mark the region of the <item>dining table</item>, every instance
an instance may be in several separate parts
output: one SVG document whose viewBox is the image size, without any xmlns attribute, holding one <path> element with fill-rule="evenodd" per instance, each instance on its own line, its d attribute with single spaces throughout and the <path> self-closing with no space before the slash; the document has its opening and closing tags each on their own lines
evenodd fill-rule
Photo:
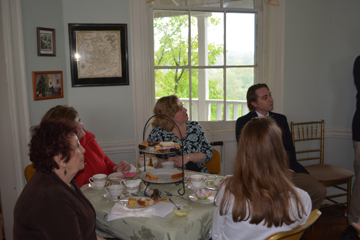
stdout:
<svg viewBox="0 0 360 240">
<path fill-rule="evenodd" d="M 212 224 L 213 213 L 215 208 L 214 202 L 204 204 L 200 201 L 194 201 L 189 198 L 190 195 L 194 196 L 194 189 L 190 189 L 188 183 L 183 184 L 181 181 L 180 184 L 172 183 L 164 183 L 160 184 L 152 183 L 147 187 L 153 189 L 157 189 L 162 193 L 161 198 L 168 202 L 169 198 L 163 191 L 169 192 L 175 195 L 179 195 L 179 192 L 184 193 L 182 197 L 174 196 L 170 197 L 175 203 L 180 204 L 184 203 L 192 207 L 190 214 L 184 217 L 179 217 L 172 211 L 165 216 L 135 217 L 126 217 L 108 221 L 109 215 L 116 202 L 110 200 L 104 197 L 107 195 L 105 189 L 93 189 L 88 185 L 84 185 L 81 189 L 83 193 L 92 204 L 96 213 L 96 232 L 103 237 L 109 237 L 114 236 L 121 239 L 138 240 L 160 240 L 209 239 L 209 234 Z M 199 174 L 207 176 L 210 174 L 196 172 L 185 170 L 186 179 L 193 174 Z M 137 193 L 140 196 L 144 194 L 140 189 Z M 118 182 L 113 182 L 113 184 L 121 184 Z M 215 195 L 217 191 L 213 191 L 212 194 Z M 218 180 L 223 177 L 218 176 Z"/>
</svg>

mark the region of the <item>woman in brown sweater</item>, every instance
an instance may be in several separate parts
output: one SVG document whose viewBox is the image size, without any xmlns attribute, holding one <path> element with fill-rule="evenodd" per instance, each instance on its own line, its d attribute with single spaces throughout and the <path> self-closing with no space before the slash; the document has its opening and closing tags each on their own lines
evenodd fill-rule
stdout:
<svg viewBox="0 0 360 240">
<path fill-rule="evenodd" d="M 79 170 L 84 169 L 84 160 L 83 155 L 85 151 L 79 142 L 77 135 L 77 130 L 73 123 L 62 120 L 48 120 L 32 128 L 32 138 L 29 145 L 30 149 L 30 159 L 33 163 L 37 171 L 29 181 L 23 190 L 16 204 L 14 212 L 14 226 L 13 231 L 15 240 L 41 240 L 46 239 L 57 240 L 69 240 L 73 239 L 92 240 L 105 240 L 95 233 L 95 211 L 92 205 L 82 193 L 77 184 L 73 178 Z"/>
</svg>

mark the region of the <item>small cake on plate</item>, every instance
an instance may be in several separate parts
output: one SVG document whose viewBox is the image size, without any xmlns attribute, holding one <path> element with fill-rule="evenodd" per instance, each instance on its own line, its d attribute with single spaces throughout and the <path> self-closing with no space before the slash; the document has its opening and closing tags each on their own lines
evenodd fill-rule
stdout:
<svg viewBox="0 0 360 240">
<path fill-rule="evenodd" d="M 137 202 L 138 203 L 136 199 L 134 198 L 129 198 L 128 203 L 129 206 L 137 206 Z"/>
<path fill-rule="evenodd" d="M 146 177 L 146 178 L 153 179 L 157 179 L 159 178 L 149 172 L 147 172 Z"/>
</svg>

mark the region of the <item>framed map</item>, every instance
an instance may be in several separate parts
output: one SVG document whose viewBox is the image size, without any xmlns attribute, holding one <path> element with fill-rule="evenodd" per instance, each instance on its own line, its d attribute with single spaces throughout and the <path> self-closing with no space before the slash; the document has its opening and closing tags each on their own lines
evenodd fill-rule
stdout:
<svg viewBox="0 0 360 240">
<path fill-rule="evenodd" d="M 127 24 L 69 24 L 70 56 L 72 87 L 108 86 L 121 85 L 129 85 L 128 55 L 127 34 Z"/>
</svg>

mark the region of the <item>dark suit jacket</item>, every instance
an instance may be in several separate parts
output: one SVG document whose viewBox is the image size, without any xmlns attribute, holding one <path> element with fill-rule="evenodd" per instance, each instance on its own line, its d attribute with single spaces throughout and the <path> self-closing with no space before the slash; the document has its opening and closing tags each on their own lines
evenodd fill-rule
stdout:
<svg viewBox="0 0 360 240">
<path fill-rule="evenodd" d="M 74 191 L 53 172 L 49 173 L 44 173 L 37 171 L 28 182 L 22 192 L 15 206 L 14 213 L 14 225 L 13 230 L 14 240 L 69 240 L 73 239 L 96 240 L 95 227 L 95 211 L 92 205 L 83 194 L 74 180 L 71 182 L 75 189 Z"/>
<path fill-rule="evenodd" d="M 270 117 L 271 117 L 275 120 L 278 125 L 282 130 L 283 134 L 282 135 L 283 144 L 289 158 L 289 168 L 295 171 L 295 173 L 308 173 L 306 170 L 296 159 L 295 147 L 293 145 L 292 139 L 287 120 L 286 116 L 279 114 L 271 112 L 269 112 Z M 247 122 L 249 122 L 253 117 L 257 117 L 257 113 L 255 112 L 250 112 L 247 114 L 237 119 L 236 124 L 236 138 L 238 142 L 241 131 Z"/>
</svg>

